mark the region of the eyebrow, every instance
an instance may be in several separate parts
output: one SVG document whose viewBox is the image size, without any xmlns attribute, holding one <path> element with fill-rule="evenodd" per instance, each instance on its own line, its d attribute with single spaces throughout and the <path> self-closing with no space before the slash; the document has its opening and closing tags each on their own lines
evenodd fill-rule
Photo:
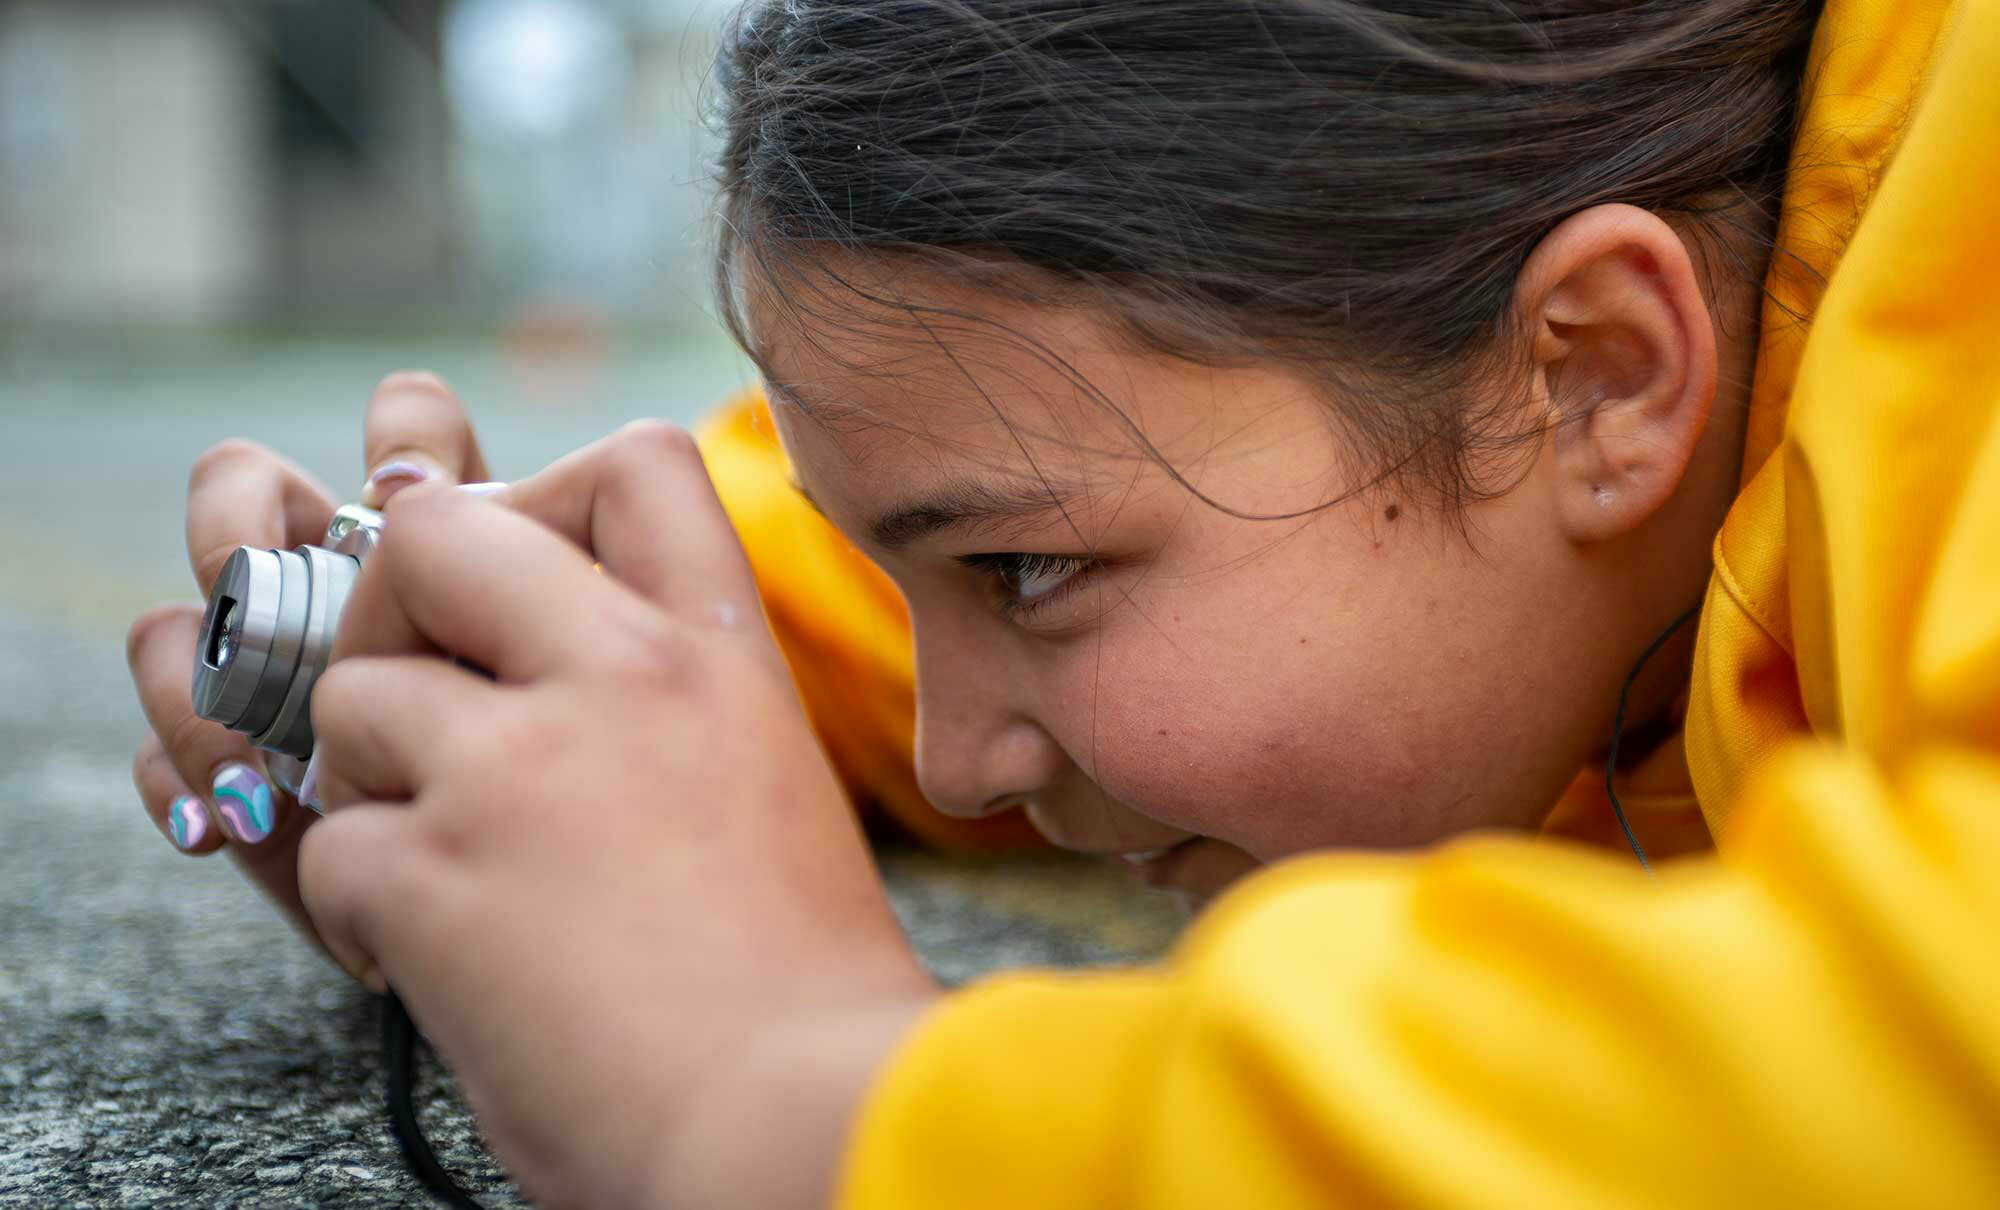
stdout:
<svg viewBox="0 0 2000 1210">
<path fill-rule="evenodd" d="M 900 551 L 923 539 L 947 532 L 1008 534 L 1054 514 L 1067 515 L 1071 504 L 1085 496 L 1080 486 L 1053 482 L 988 483 L 968 480 L 942 483 L 915 500 L 896 506 L 869 523 L 868 532 L 873 543 L 885 551 Z M 825 514 L 805 486 L 795 479 L 792 484 L 810 506 Z"/>
</svg>

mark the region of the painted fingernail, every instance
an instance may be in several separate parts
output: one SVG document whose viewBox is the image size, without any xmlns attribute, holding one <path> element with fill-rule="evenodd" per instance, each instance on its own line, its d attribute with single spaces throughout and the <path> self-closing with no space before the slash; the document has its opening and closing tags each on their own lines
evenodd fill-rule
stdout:
<svg viewBox="0 0 2000 1210">
<path fill-rule="evenodd" d="M 397 491 L 429 478 L 432 473 L 430 468 L 415 462 L 404 460 L 394 460 L 385 463 L 375 469 L 368 478 L 367 486 L 383 498 Z"/>
<path fill-rule="evenodd" d="M 259 774 L 245 764 L 233 763 L 223 767 L 216 775 L 213 784 L 215 805 L 225 832 L 239 842 L 252 844 L 260 842 L 270 835 L 275 825 L 276 802 L 270 788 Z"/>
<path fill-rule="evenodd" d="M 167 817 L 171 839 L 180 850 L 191 851 L 203 842 L 209 828 L 208 815 L 201 801 L 192 795 L 181 795 L 171 803 Z"/>
<path fill-rule="evenodd" d="M 317 792 L 317 782 L 319 771 L 318 758 L 320 754 L 316 750 L 308 763 L 298 785 L 296 797 L 301 804 L 317 812 L 324 813 Z"/>
</svg>

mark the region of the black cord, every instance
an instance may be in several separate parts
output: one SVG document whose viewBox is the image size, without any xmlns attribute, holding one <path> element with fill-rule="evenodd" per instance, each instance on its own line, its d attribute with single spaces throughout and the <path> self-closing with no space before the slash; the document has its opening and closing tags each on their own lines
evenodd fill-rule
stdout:
<svg viewBox="0 0 2000 1210">
<path fill-rule="evenodd" d="M 1628 675 L 1621 690 L 1606 764 L 1605 789 L 1619 824 L 1642 868 L 1651 873 L 1651 866 L 1628 821 L 1613 785 L 1625 720 L 1628 695 L 1646 663 L 1681 627 L 1699 614 L 1701 606 L 1697 605 L 1684 612 L 1656 637 L 1639 658 Z"/>
<path fill-rule="evenodd" d="M 441 1202 L 455 1210 L 481 1210 L 479 1204 L 444 1170 L 418 1124 L 413 1100 L 417 1031 L 403 1003 L 392 989 L 384 997 L 383 1036 L 387 1082 L 387 1107 L 392 1129 L 411 1173 Z"/>
</svg>

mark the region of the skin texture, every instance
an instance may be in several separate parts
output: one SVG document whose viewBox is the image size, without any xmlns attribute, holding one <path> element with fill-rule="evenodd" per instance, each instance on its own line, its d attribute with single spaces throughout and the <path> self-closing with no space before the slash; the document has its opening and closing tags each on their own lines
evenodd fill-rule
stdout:
<svg viewBox="0 0 2000 1210">
<path fill-rule="evenodd" d="M 895 577 L 909 600 L 919 649 L 920 776 L 942 809 L 975 814 L 1017 800 L 1055 841 L 1115 853 L 1210 837 L 1158 863 L 1162 878 L 1198 896 L 1251 863 L 1330 844 L 1409 845 L 1480 827 L 1531 827 L 1565 780 L 1606 742 L 1618 685 L 1641 649 L 1701 591 L 1709 541 L 1732 495 L 1749 355 L 1750 293 L 1705 292 L 1680 235 L 1647 212 L 1610 205 L 1577 214 L 1536 248 L 1516 290 L 1533 369 L 1521 419 L 1543 430 L 1511 491 L 1474 509 L 1463 532 L 1383 492 L 1351 493 L 1358 459 L 1310 385 L 1268 367 L 1203 368 L 1126 348 L 1087 315 L 1000 303 L 892 277 L 895 287 L 962 314 L 922 335 L 860 309 L 837 332 L 817 331 L 767 296 L 749 300 L 802 486 Z M 357 979 L 395 986 L 461 1079 L 504 1163 L 548 1205 L 803 1206 L 824 1203 L 848 1122 L 873 1070 L 937 993 L 912 958 L 759 613 L 745 560 L 685 432 L 642 423 L 487 498 L 443 487 L 474 447 L 457 402 L 432 379 L 399 406 L 445 422 L 370 449 L 439 466 L 437 479 L 395 492 L 383 543 L 362 573 L 313 706 L 327 818 L 232 849 Z M 159 736 L 137 765 L 152 819 L 238 749 L 187 718 L 187 656 L 198 617 L 177 606 L 142 617 L 130 636 L 135 681 Z M 198 467 L 189 528 L 203 587 L 234 542 L 315 535 L 325 495 L 264 451 L 231 445 Z M 1061 481 L 1065 511 L 967 530 L 877 533 L 877 522 L 951 481 L 963 501 Z M 1205 497 L 1241 514 L 1306 512 L 1288 521 L 1246 519 L 1198 500 L 1043 361 L 963 315 L 1000 319 L 1083 370 Z M 1047 568 L 1008 578 L 957 560 L 1019 550 L 1102 560 L 1104 568 L 1028 613 L 1010 607 L 1007 588 L 1051 588 Z M 1658 712 L 1686 672 L 1685 637 L 1661 655 L 1634 693 L 1638 718 Z"/>
<path fill-rule="evenodd" d="M 1125 853 L 1211 837 L 1143 865 L 1153 879 L 1199 900 L 1252 864 L 1326 846 L 1408 847 L 1483 827 L 1534 828 L 1577 769 L 1607 746 L 1620 684 L 1647 643 L 1699 597 L 1708 572 L 1707 546 L 1733 494 L 1751 346 L 1742 336 L 1743 293 L 1706 297 L 1689 251 L 1669 224 L 1635 207 L 1604 206 L 1574 216 L 1537 248 L 1516 288 L 1535 362 L 1517 424 L 1536 431 L 1514 487 L 1453 522 L 1376 488 L 1317 385 L 1269 365 L 1215 368 L 1133 351 L 1093 316 L 999 302 L 862 263 L 841 263 L 841 278 L 909 309 L 859 302 L 834 325 L 764 290 L 749 299 L 785 442 L 808 496 L 899 583 L 911 608 L 919 660 L 919 780 L 941 810 L 974 816 L 1017 803 L 1055 844 L 1088 852 Z M 1047 482 L 1063 488 L 1060 510 L 935 533 L 892 549 L 872 533 L 879 518 L 956 489 L 1036 494 Z M 1099 561 L 1019 614 L 1004 579 L 958 562 L 995 551 Z M 1635 696 L 1634 725 L 1660 710 L 1684 675 L 1691 630 L 1659 658 Z M 1112 405 L 1081 400 L 1064 363 Z"/>
</svg>

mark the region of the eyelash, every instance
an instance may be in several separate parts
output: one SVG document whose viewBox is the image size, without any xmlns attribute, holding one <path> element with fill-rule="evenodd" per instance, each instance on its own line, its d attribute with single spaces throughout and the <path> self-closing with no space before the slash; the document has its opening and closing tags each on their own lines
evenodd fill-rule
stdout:
<svg viewBox="0 0 2000 1210">
<path fill-rule="evenodd" d="M 1016 620 L 1027 620 L 1068 596 L 1079 587 L 1096 564 L 1094 560 L 1082 557 L 1013 552 L 960 556 L 958 562 L 995 582 L 1003 592 L 1002 611 Z M 1054 586 L 1028 598 L 1018 595 L 1021 583 L 1040 576 L 1060 576 Z"/>
</svg>

